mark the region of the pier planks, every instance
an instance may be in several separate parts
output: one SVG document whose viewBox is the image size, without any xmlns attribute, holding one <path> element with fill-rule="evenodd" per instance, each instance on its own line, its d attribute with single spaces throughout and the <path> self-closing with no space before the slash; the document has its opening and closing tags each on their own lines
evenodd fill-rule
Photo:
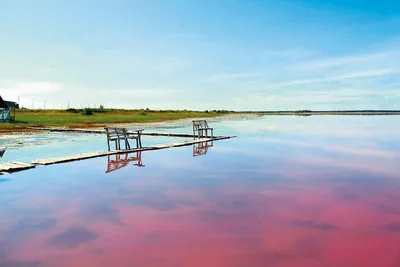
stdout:
<svg viewBox="0 0 400 267">
<path fill-rule="evenodd" d="M 35 166 L 35 164 L 26 163 L 16 162 L 9 162 L 11 163 L 1 164 L 0 165 L 0 172 L 12 172 L 24 170 L 32 168 L 36 167 Z"/>
<path fill-rule="evenodd" d="M 103 130 L 95 130 L 77 129 L 57 128 L 50 128 L 32 127 L 28 127 L 31 129 L 43 131 L 56 132 L 62 132 L 81 133 L 102 134 L 103 134 L 107 133 Z M 189 134 L 171 133 L 148 132 L 142 132 L 141 135 L 154 136 L 178 137 L 191 138 L 193 138 L 193 134 Z M 222 137 L 224 136 L 215 136 L 217 138 Z M 211 135 L 207 137 L 211 138 Z"/>
<path fill-rule="evenodd" d="M 56 158 L 42 159 L 36 160 L 30 163 L 12 162 L 5 164 L 0 164 L 0 172 L 12 172 L 24 170 L 33 168 L 38 165 L 48 165 L 76 161 L 93 158 L 101 157 L 109 155 L 123 154 L 141 151 L 146 151 L 163 149 L 175 147 L 179 147 L 191 145 L 199 143 L 222 140 L 227 139 L 235 138 L 237 136 L 218 136 L 220 137 L 195 139 L 186 141 L 173 143 L 169 144 L 161 144 L 150 147 L 146 147 L 127 150 L 119 150 L 99 152 L 82 153 L 80 154 L 62 157 Z M 188 135 L 192 137 L 192 135 Z"/>
<path fill-rule="evenodd" d="M 83 153 L 75 155 L 63 157 L 55 158 L 43 159 L 37 160 L 32 162 L 32 164 L 37 165 L 48 165 L 76 161 L 93 158 L 101 157 L 109 155 L 123 154 L 141 151 L 146 151 L 164 149 L 168 148 L 185 146 L 192 145 L 198 143 L 214 141 L 226 139 L 234 138 L 234 136 L 225 136 L 227 137 L 204 138 L 191 140 L 191 141 L 178 142 L 169 144 L 164 144 L 156 145 L 151 147 L 147 147 L 125 150 L 119 150 L 100 152 Z"/>
</svg>

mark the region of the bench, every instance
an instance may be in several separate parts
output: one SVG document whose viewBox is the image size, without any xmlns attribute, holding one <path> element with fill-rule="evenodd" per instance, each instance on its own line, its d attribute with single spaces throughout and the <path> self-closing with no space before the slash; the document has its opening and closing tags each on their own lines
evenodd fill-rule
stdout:
<svg viewBox="0 0 400 267">
<path fill-rule="evenodd" d="M 194 138 L 197 137 L 199 138 L 204 137 L 208 137 L 208 131 L 212 132 L 211 133 L 211 137 L 213 137 L 213 128 L 210 128 L 207 123 L 206 120 L 193 120 L 193 134 Z"/>
<path fill-rule="evenodd" d="M 117 150 L 121 150 L 121 143 L 120 145 L 121 140 L 126 142 L 125 143 L 125 149 L 131 149 L 130 142 L 129 144 L 129 139 L 132 139 L 136 140 L 136 148 L 140 148 L 142 147 L 141 138 L 141 134 L 144 129 L 136 130 L 134 133 L 128 132 L 126 128 L 105 127 L 107 128 L 103 128 L 106 130 L 107 137 L 108 151 L 110 151 L 110 142 L 115 142 L 115 149 Z"/>
</svg>

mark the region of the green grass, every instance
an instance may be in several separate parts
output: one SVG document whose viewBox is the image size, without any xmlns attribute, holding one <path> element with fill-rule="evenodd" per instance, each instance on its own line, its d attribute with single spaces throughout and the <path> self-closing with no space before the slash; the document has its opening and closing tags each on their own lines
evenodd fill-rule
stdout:
<svg viewBox="0 0 400 267">
<path fill-rule="evenodd" d="M 230 113 L 243 114 L 274 115 L 300 115 L 304 116 L 315 115 L 400 115 L 400 111 L 396 110 L 370 110 L 330 111 L 313 111 L 309 110 L 289 111 L 247 111 L 237 112 L 222 110 L 205 111 L 171 110 L 165 110 L 161 111 L 145 109 L 135 110 L 109 109 L 100 108 L 92 110 L 94 114 L 90 115 L 80 109 L 60 110 L 35 110 L 21 109 L 16 111 L 16 123 L 0 123 L 0 131 L 4 132 L 21 130 L 22 132 L 26 127 L 37 126 L 45 127 L 49 126 L 64 127 L 82 127 L 101 126 L 113 123 L 132 123 L 155 122 L 189 118 L 197 118 L 202 117 L 206 118 L 211 117 L 215 117 Z"/>
<path fill-rule="evenodd" d="M 219 116 L 230 112 L 224 111 L 203 112 L 197 111 L 163 111 L 141 110 L 123 110 L 101 109 L 93 109 L 93 115 L 83 115 L 81 110 L 28 110 L 22 109 L 16 111 L 16 123 L 10 124 L 0 124 L 1 128 L 27 127 L 30 126 L 55 126 L 80 127 L 100 125 L 104 125 L 110 123 L 133 123 L 154 122 L 172 120 L 187 118 L 212 117 Z"/>
</svg>

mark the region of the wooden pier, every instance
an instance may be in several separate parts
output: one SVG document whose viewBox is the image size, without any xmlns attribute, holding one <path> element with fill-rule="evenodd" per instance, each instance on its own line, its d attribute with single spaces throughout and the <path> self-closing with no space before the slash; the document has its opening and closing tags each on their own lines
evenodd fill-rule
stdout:
<svg viewBox="0 0 400 267">
<path fill-rule="evenodd" d="M 29 127 L 29 129 L 41 131 L 56 132 L 60 132 L 81 133 L 102 134 L 106 134 L 105 130 L 84 129 L 79 129 L 59 128 L 53 128 L 33 127 Z M 175 137 L 192 138 L 193 138 L 193 134 L 170 133 L 151 132 L 147 132 L 143 131 L 140 135 L 155 136 Z M 213 136 L 212 136 L 208 136 L 206 137 L 213 138 Z M 222 136 L 214 136 L 217 137 L 224 137 Z"/>
<path fill-rule="evenodd" d="M 30 163 L 21 163 L 13 162 L 5 164 L 0 165 L 0 172 L 13 172 L 33 168 L 38 165 L 46 165 L 57 164 L 66 162 L 70 162 L 93 158 L 102 157 L 112 155 L 123 154 L 141 151 L 146 151 L 163 149 L 177 147 L 187 146 L 199 143 L 201 143 L 221 140 L 234 138 L 237 136 L 218 136 L 220 137 L 194 139 L 192 140 L 167 144 L 161 144 L 150 147 L 146 147 L 124 150 L 118 150 L 99 152 L 84 153 L 65 157 L 44 159 L 36 160 Z M 193 138 L 193 135 L 189 135 L 189 136 Z M 100 132 L 104 134 L 104 131 Z"/>
<path fill-rule="evenodd" d="M 0 172 L 15 172 L 23 170 L 30 169 L 35 167 L 35 164 L 28 163 L 14 162 L 9 162 L 11 163 L 1 164 L 0 165 Z"/>
</svg>

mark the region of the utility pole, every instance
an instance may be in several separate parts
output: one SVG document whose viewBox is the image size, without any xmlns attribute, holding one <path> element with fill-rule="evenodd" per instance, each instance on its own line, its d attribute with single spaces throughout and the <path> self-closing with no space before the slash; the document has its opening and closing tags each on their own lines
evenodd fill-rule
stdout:
<svg viewBox="0 0 400 267">
<path fill-rule="evenodd" d="M 44 100 L 44 109 L 46 109 L 46 100 Z"/>
<path fill-rule="evenodd" d="M 70 101 L 68 99 L 68 109 L 70 109 Z"/>
<path fill-rule="evenodd" d="M 33 96 L 32 101 L 32 109 L 34 109 L 35 96 L 34 98 Z"/>
</svg>

